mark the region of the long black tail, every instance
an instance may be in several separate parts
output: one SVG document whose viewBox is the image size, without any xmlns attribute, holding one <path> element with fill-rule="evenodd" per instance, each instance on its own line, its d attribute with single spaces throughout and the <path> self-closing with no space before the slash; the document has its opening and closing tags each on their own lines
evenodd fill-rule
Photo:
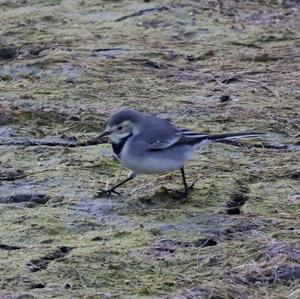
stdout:
<svg viewBox="0 0 300 299">
<path fill-rule="evenodd" d="M 227 133 L 221 134 L 211 135 L 200 133 L 190 131 L 186 129 L 181 129 L 180 131 L 182 135 L 181 139 L 176 143 L 179 144 L 183 144 L 196 145 L 207 141 L 211 141 L 223 143 L 229 143 L 234 141 L 231 141 L 235 139 L 246 138 L 252 138 L 259 137 L 265 135 L 265 133 L 259 132 L 247 132 Z"/>
<path fill-rule="evenodd" d="M 208 135 L 207 138 L 207 139 L 212 140 L 218 142 L 220 142 L 228 140 L 238 139 L 243 138 L 260 137 L 264 135 L 265 135 L 265 133 L 259 132 L 238 132 L 236 133 L 228 133 L 212 135 Z"/>
</svg>

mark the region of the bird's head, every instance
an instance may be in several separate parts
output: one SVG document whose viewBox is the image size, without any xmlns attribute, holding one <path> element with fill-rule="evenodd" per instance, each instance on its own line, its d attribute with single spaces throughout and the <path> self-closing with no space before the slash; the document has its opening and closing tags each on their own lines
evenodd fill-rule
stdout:
<svg viewBox="0 0 300 299">
<path fill-rule="evenodd" d="M 134 110 L 128 109 L 122 109 L 122 110 L 114 114 L 110 119 L 107 124 L 106 129 L 101 135 L 100 137 L 105 136 L 109 136 L 110 140 L 114 143 L 118 143 L 122 139 L 127 137 L 130 135 L 139 133 L 140 123 L 142 117 L 142 113 Z"/>
</svg>

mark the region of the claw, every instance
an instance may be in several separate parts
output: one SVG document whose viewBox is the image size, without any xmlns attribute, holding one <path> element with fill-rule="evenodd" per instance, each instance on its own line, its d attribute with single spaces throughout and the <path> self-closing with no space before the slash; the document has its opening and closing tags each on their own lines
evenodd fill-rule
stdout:
<svg viewBox="0 0 300 299">
<path fill-rule="evenodd" d="M 181 199 L 183 199 L 183 203 L 184 202 L 187 200 L 187 196 L 188 196 L 190 191 L 192 190 L 194 186 L 196 181 L 192 183 L 186 190 L 182 191 L 178 190 L 174 190 L 177 191 L 175 192 L 179 194 Z"/>
<path fill-rule="evenodd" d="M 180 195 L 176 198 L 181 199 L 184 201 L 186 201 L 187 195 L 188 197 L 188 192 L 185 191 L 175 190 L 176 194 Z"/>
<path fill-rule="evenodd" d="M 96 194 L 101 197 L 102 196 L 110 196 L 112 194 L 120 195 L 122 194 L 118 192 L 113 189 L 107 189 L 109 190 L 104 189 L 100 189 L 98 193 Z"/>
<path fill-rule="evenodd" d="M 98 191 L 98 196 L 109 196 L 113 193 L 118 195 L 122 195 L 118 192 L 114 190 L 128 181 L 134 178 L 134 175 L 130 175 L 129 177 L 116 185 L 111 188 L 106 190 L 107 189 L 100 189 L 99 193 Z"/>
</svg>

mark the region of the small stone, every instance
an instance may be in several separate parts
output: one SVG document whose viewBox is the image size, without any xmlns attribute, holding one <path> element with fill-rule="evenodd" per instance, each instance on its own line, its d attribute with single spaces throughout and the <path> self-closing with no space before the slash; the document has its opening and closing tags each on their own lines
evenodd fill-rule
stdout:
<svg viewBox="0 0 300 299">
<path fill-rule="evenodd" d="M 12 46 L 8 47 L 0 47 L 0 60 L 9 60 L 15 58 L 17 55 L 17 48 Z"/>
<path fill-rule="evenodd" d="M 227 102 L 228 102 L 232 100 L 230 96 L 228 95 L 223 95 L 219 97 L 220 102 L 224 102 L 222 103 Z"/>
</svg>

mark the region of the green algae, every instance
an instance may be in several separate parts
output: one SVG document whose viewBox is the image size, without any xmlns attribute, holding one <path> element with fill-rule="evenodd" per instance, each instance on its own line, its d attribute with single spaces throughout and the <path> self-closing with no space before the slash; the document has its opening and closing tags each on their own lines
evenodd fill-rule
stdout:
<svg viewBox="0 0 300 299">
<path fill-rule="evenodd" d="M 172 197 L 170 191 L 181 187 L 180 173 L 157 177 L 139 177 L 122 188 L 123 197 L 94 198 L 97 190 L 126 176 L 126 171 L 112 158 L 107 145 L 71 148 L 38 146 L 1 146 L 0 169 L 17 169 L 23 176 L 14 180 L 0 182 L 1 196 L 20 194 L 43 193 L 51 197 L 46 204 L 25 203 L 0 205 L 0 243 L 21 248 L 14 250 L 0 249 L 0 297 L 18 294 L 32 298 L 173 298 L 185 298 L 196 292 L 206 298 L 297 298 L 299 281 L 296 274 L 268 282 L 263 279 L 280 273 L 276 270 L 299 266 L 299 252 L 291 246 L 299 241 L 299 173 L 300 156 L 297 148 L 274 149 L 253 147 L 252 144 L 294 144 L 299 141 L 299 83 L 298 56 L 299 40 L 298 7 L 285 7 L 282 1 L 217 1 L 167 1 L 138 3 L 134 1 L 5 1 L 1 7 L 1 45 L 16 48 L 17 58 L 0 60 L 0 123 L 9 126 L 14 132 L 7 140 L 19 140 L 35 138 L 83 141 L 101 132 L 109 115 L 124 105 L 172 119 L 178 125 L 205 132 L 259 130 L 273 133 L 264 140 L 250 141 L 240 148 L 220 144 L 204 148 L 188 165 L 186 173 L 190 182 L 197 180 L 194 191 L 186 203 Z M 226 204 L 242 185 L 248 188 L 247 199 L 240 215 L 226 215 Z M 49 261 L 45 269 L 32 273 L 31 263 L 44 259 L 63 246 L 73 248 L 63 256 Z M 199 246 L 203 240 L 214 240 L 216 244 L 209 246 Z M 219 101 L 223 95 L 231 97 L 229 102 Z"/>
</svg>

